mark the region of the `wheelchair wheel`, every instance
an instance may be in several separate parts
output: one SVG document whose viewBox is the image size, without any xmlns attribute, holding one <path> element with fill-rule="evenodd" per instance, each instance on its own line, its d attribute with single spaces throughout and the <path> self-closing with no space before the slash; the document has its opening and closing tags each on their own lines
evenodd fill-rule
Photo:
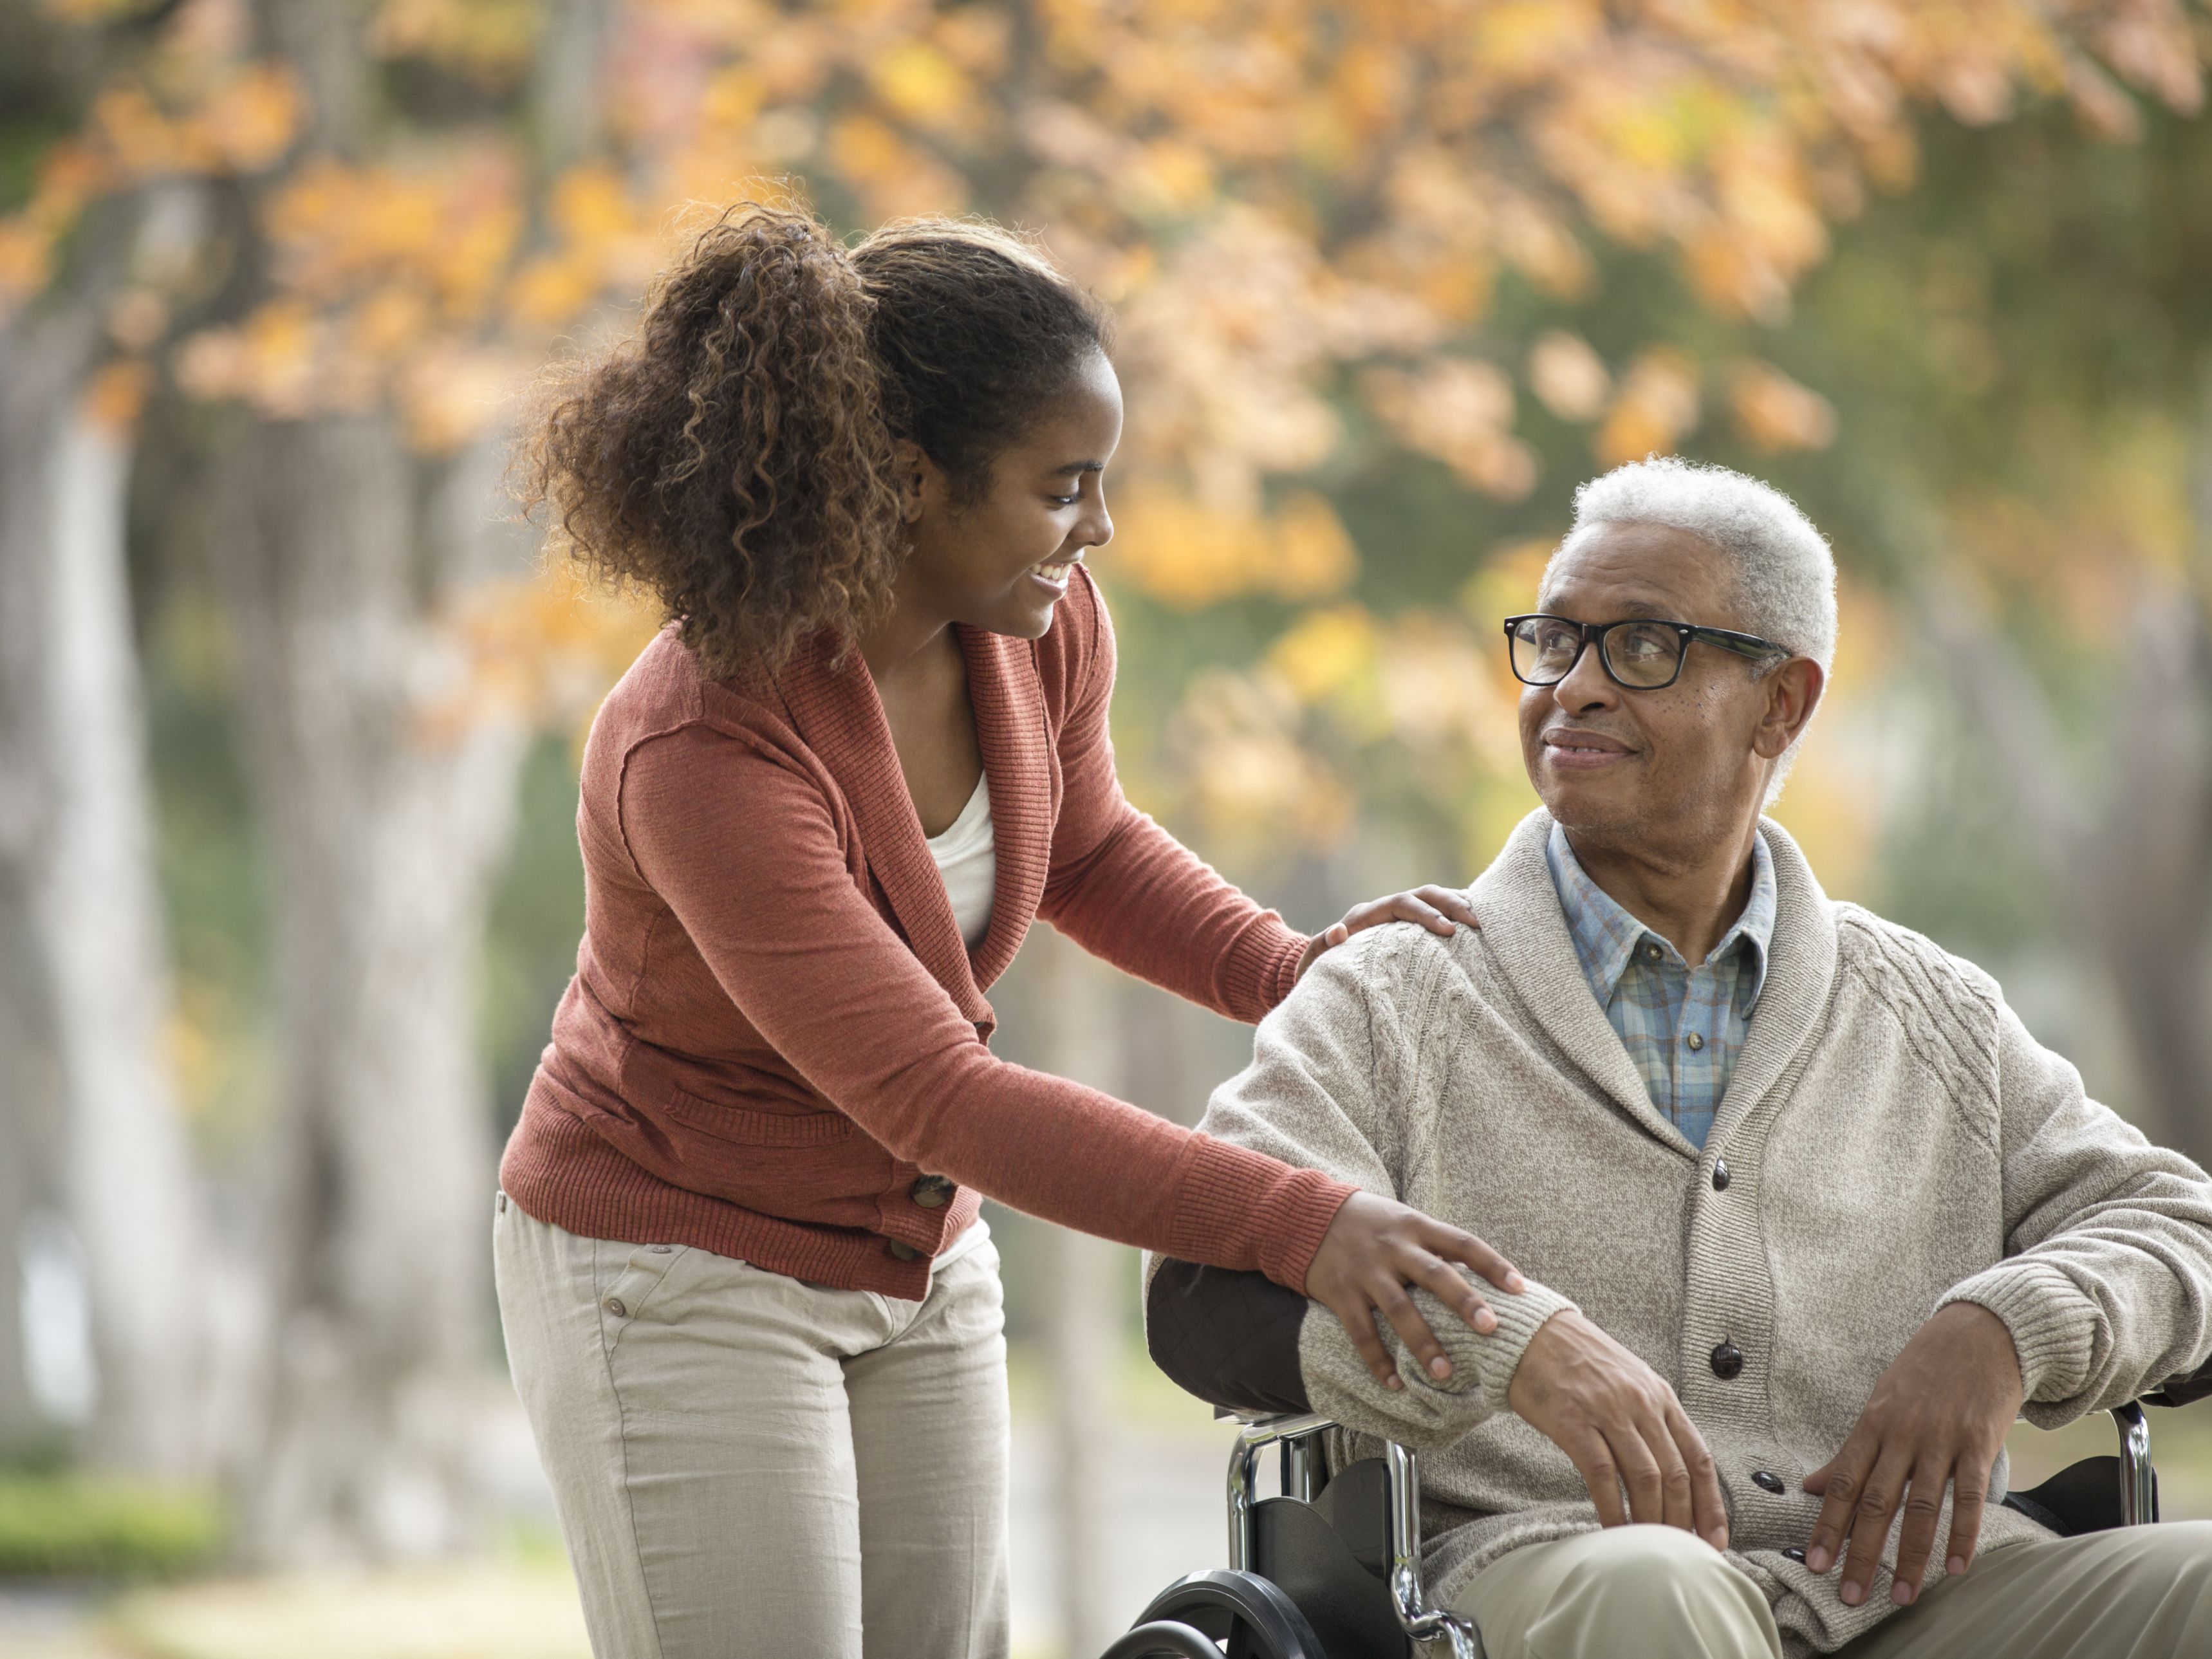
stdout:
<svg viewBox="0 0 2212 1659">
<path fill-rule="evenodd" d="M 1172 1621 L 1161 1620 L 1139 1624 L 1121 1637 L 1101 1655 L 1099 1659 L 1220 1659 L 1221 1649 L 1215 1642 L 1191 1626 Z"/>
<path fill-rule="evenodd" d="M 1195 1629 L 1214 1643 L 1224 1644 L 1226 1659 L 1328 1659 L 1304 1615 L 1280 1587 L 1254 1573 L 1227 1570 L 1212 1570 L 1187 1575 L 1156 1596 L 1138 1620 L 1138 1627 L 1154 1623 L 1180 1624 Z"/>
</svg>

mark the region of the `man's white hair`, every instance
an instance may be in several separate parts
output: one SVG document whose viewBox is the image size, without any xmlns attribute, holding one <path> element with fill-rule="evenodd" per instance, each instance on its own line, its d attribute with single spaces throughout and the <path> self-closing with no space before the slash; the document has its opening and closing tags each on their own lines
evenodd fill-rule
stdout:
<svg viewBox="0 0 2212 1659">
<path fill-rule="evenodd" d="M 1818 661 L 1825 675 L 1832 666 L 1838 629 L 1835 564 L 1827 540 L 1788 495 L 1761 481 L 1728 468 L 1673 457 L 1653 457 L 1615 468 L 1577 489 L 1573 525 L 1553 556 L 1554 562 L 1608 524 L 1655 524 L 1686 532 L 1719 549 L 1732 563 L 1738 628 Z M 1803 732 L 1782 758 L 1767 793 L 1770 805 L 1777 797 L 1802 744 Z"/>
</svg>

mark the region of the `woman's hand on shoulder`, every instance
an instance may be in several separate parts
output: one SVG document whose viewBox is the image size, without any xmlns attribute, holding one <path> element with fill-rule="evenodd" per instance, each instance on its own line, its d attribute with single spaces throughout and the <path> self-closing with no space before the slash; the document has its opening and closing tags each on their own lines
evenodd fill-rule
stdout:
<svg viewBox="0 0 2212 1659">
<path fill-rule="evenodd" d="M 1355 906 L 1339 921 L 1311 939 L 1299 961 L 1297 977 L 1301 978 L 1322 954 L 1361 931 L 1391 921 L 1417 922 L 1439 935 L 1449 936 L 1455 931 L 1455 923 L 1479 927 L 1478 920 L 1462 893 L 1431 884 Z"/>
</svg>

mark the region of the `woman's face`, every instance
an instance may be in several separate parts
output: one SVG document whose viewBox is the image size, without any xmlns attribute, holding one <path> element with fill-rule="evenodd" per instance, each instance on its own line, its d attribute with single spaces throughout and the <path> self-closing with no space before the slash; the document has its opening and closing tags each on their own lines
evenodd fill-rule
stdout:
<svg viewBox="0 0 2212 1659">
<path fill-rule="evenodd" d="M 939 618 L 1020 638 L 1036 639 L 1048 631 L 1054 604 L 1064 596 L 1086 550 L 1107 543 L 1114 533 L 1103 496 L 1103 472 L 1118 444 L 1123 414 L 1119 380 L 1103 353 L 1091 353 L 1048 408 L 992 465 L 987 491 L 977 500 L 956 503 L 945 473 L 910 443 L 900 446 L 906 472 L 905 516 L 913 550 L 898 583 L 898 604 Z"/>
</svg>

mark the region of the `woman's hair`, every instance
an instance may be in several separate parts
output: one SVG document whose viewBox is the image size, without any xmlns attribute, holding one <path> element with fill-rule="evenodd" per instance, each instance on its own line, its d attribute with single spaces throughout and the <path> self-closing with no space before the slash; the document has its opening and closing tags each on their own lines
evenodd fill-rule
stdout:
<svg viewBox="0 0 2212 1659">
<path fill-rule="evenodd" d="M 749 203 L 726 212 L 653 287 L 637 335 L 607 354 L 558 374 L 521 455 L 526 506 L 550 504 L 571 555 L 605 576 L 653 590 L 710 675 L 777 669 L 802 640 L 823 629 L 847 635 L 885 611 L 904 547 L 893 442 L 909 438 L 948 475 L 957 502 L 988 494 L 992 463 L 1108 337 L 1105 311 L 1024 240 L 986 223 L 913 220 L 888 225 L 848 251 L 811 216 Z"/>
</svg>

